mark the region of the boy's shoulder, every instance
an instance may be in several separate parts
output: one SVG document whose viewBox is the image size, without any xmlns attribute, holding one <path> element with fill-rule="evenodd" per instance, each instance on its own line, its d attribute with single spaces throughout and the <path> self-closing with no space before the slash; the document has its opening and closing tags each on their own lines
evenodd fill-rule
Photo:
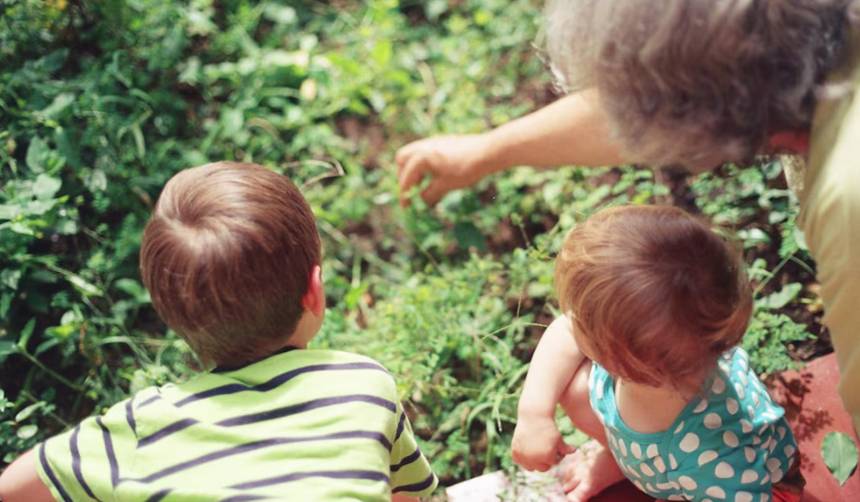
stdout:
<svg viewBox="0 0 860 502">
<path fill-rule="evenodd" d="M 309 366 L 317 364 L 328 365 L 330 364 L 338 368 L 348 369 L 367 370 L 378 370 L 370 372 L 377 377 L 373 379 L 379 386 L 383 386 L 386 392 L 396 394 L 396 383 L 394 377 L 382 363 L 368 356 L 352 352 L 326 349 L 310 349 L 303 350 L 301 356 L 306 359 Z"/>
<path fill-rule="evenodd" d="M 284 384 L 291 382 L 309 383 L 312 387 L 307 389 L 307 393 L 313 393 L 313 389 L 321 391 L 318 385 L 329 386 L 326 382 L 340 382 L 347 387 L 373 388 L 379 394 L 390 394 L 397 391 L 393 376 L 381 363 L 370 357 L 350 352 L 326 349 L 289 349 L 244 367 L 227 371 L 218 371 L 199 375 L 184 383 L 165 386 L 175 390 L 177 394 L 205 392 L 209 388 L 227 386 L 231 390 L 266 391 L 287 388 Z"/>
<path fill-rule="evenodd" d="M 157 404 L 181 407 L 207 398 L 246 392 L 256 393 L 274 391 L 286 382 L 305 375 L 323 379 L 327 378 L 341 380 L 346 373 L 351 382 L 372 386 L 378 393 L 392 395 L 396 394 L 396 384 L 394 378 L 384 365 L 370 357 L 351 352 L 325 349 L 300 349 L 278 354 L 244 367 L 197 374 L 188 379 L 143 387 L 121 402 L 111 407 L 113 411 L 125 413 L 126 408 L 136 411 L 143 408 L 158 408 Z"/>
<path fill-rule="evenodd" d="M 384 365 L 378 361 L 368 356 L 352 352 L 329 349 L 305 349 L 295 352 L 309 359 L 327 359 L 349 362 L 374 364 L 385 370 Z"/>
<path fill-rule="evenodd" d="M 324 367 L 350 369 L 361 369 L 378 370 L 389 378 L 393 380 L 393 377 L 386 367 L 378 361 L 368 356 L 352 352 L 328 349 L 303 349 L 290 352 L 290 357 L 295 363 L 297 367 Z"/>
</svg>

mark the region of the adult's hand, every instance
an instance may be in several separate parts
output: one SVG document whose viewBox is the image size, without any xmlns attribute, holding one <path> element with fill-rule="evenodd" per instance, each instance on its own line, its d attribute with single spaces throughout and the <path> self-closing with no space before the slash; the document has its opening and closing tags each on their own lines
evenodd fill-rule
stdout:
<svg viewBox="0 0 860 502">
<path fill-rule="evenodd" d="M 413 187 L 418 186 L 426 176 L 431 178 L 428 186 L 422 191 L 421 196 L 427 204 L 434 205 L 446 194 L 452 190 L 469 187 L 491 172 L 489 168 L 489 160 L 491 148 L 489 137 L 483 133 L 469 135 L 449 135 L 430 137 L 413 142 L 401 148 L 396 155 L 401 205 L 407 205 L 409 192 Z"/>
</svg>

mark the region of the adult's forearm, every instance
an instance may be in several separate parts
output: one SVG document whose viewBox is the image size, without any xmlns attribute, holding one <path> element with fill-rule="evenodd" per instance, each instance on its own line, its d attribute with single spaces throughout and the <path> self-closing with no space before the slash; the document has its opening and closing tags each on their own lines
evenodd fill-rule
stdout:
<svg viewBox="0 0 860 502">
<path fill-rule="evenodd" d="M 566 96 L 547 106 L 486 133 L 490 146 L 482 175 L 485 175 L 519 165 L 527 165 L 537 167 L 553 167 L 563 165 L 603 166 L 625 163 L 619 147 L 610 137 L 607 119 L 599 106 L 597 92 L 588 90 Z"/>
</svg>

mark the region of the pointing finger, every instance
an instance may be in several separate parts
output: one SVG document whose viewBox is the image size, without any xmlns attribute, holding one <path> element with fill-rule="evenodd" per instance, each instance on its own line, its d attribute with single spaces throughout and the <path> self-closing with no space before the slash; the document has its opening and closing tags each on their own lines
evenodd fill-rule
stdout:
<svg viewBox="0 0 860 502">
<path fill-rule="evenodd" d="M 430 206 L 434 206 L 444 195 L 448 193 L 449 189 L 442 182 L 439 178 L 434 178 L 426 189 L 421 194 L 423 200 Z"/>
<path fill-rule="evenodd" d="M 408 202 L 409 191 L 422 180 L 428 165 L 422 155 L 414 155 L 408 159 L 407 163 L 400 173 L 399 178 L 400 196 L 401 204 L 405 206 Z"/>
<path fill-rule="evenodd" d="M 408 160 L 413 154 L 416 147 L 416 142 L 412 142 L 398 149 L 395 155 L 395 160 L 398 165 L 398 168 L 401 169 L 405 166 Z"/>
</svg>

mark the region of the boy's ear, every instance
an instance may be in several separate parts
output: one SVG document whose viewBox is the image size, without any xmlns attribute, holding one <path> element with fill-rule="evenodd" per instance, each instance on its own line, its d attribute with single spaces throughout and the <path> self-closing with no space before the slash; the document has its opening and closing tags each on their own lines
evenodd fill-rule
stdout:
<svg viewBox="0 0 860 502">
<path fill-rule="evenodd" d="M 311 312 L 319 318 L 323 315 L 325 308 L 325 297 L 321 274 L 321 266 L 315 265 L 311 271 L 308 280 L 308 285 L 306 293 L 301 299 L 301 303 L 304 309 Z"/>
</svg>

